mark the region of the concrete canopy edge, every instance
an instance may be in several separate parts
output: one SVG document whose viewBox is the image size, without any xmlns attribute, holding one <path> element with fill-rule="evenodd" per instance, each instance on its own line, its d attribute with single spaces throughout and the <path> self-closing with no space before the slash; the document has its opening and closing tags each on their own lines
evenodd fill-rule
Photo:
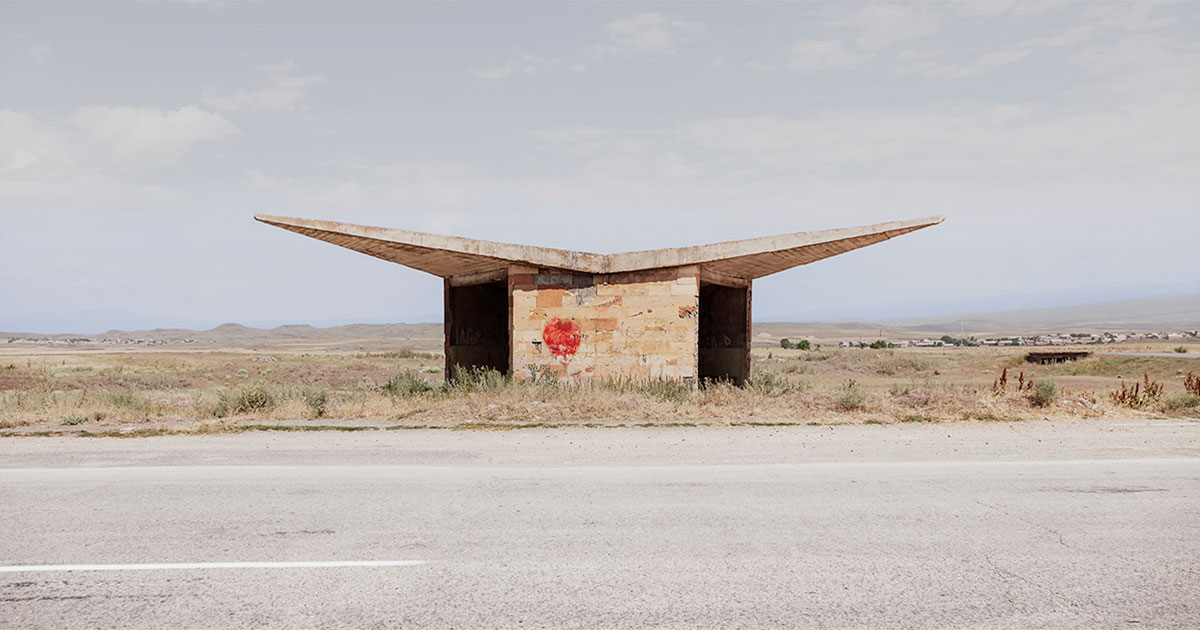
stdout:
<svg viewBox="0 0 1200 630">
<path fill-rule="evenodd" d="M 876 243 L 913 231 L 941 223 L 945 217 L 935 216 L 856 227 L 787 234 L 685 247 L 605 254 L 505 243 L 404 230 L 311 219 L 258 214 L 254 218 L 259 221 L 446 278 L 485 273 L 504 268 L 510 263 L 593 274 L 608 274 L 701 264 L 721 274 L 750 280 Z"/>
</svg>

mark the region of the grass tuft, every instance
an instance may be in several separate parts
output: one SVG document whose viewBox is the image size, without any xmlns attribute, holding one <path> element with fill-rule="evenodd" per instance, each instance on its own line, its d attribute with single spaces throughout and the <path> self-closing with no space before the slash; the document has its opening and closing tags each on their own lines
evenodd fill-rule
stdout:
<svg viewBox="0 0 1200 630">
<path fill-rule="evenodd" d="M 433 386 L 423 379 L 408 370 L 389 379 L 382 387 L 382 391 L 390 396 L 403 397 L 408 397 L 417 396 L 434 390 Z"/>
<path fill-rule="evenodd" d="M 841 393 L 838 399 L 838 406 L 843 410 L 850 411 L 862 408 L 865 403 L 866 397 L 865 393 L 860 385 L 851 379 L 845 382 L 841 387 Z"/>
<path fill-rule="evenodd" d="M 1036 382 L 1029 400 L 1037 407 L 1045 407 L 1054 403 L 1058 397 L 1058 389 L 1056 384 L 1052 380 L 1044 379 Z"/>
</svg>

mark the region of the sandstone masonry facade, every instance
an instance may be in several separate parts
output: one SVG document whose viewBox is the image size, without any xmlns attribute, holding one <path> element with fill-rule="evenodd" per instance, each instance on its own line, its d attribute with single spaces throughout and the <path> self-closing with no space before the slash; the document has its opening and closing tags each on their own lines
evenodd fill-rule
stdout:
<svg viewBox="0 0 1200 630">
<path fill-rule="evenodd" d="M 612 274 L 585 274 L 513 265 L 509 269 L 511 340 L 511 373 L 516 380 L 544 374 L 570 379 L 597 377 L 606 378 L 667 379 L 695 382 L 698 368 L 699 268 L 690 266 Z M 578 335 L 578 347 L 571 347 L 570 339 L 555 345 L 554 334 L 570 336 L 576 330 Z"/>
</svg>

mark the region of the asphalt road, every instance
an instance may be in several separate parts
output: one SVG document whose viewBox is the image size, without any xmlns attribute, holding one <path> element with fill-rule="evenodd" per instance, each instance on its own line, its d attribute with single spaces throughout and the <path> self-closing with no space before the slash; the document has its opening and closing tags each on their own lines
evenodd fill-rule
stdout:
<svg viewBox="0 0 1200 630">
<path fill-rule="evenodd" d="M 663 627 L 1196 628 L 1200 616 L 1200 422 L 1085 422 L 913 426 L 531 430 L 500 433 L 416 431 L 120 439 L 10 438 L 0 443 L 0 628 L 468 627 Z M 160 567 L 164 564 L 328 562 L 421 561 L 393 566 Z M 146 565 L 118 570 L 27 570 L 12 567 L 80 565 Z"/>
</svg>

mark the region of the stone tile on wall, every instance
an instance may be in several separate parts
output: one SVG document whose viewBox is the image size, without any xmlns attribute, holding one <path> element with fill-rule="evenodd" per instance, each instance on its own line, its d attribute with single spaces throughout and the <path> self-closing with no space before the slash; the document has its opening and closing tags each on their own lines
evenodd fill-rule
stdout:
<svg viewBox="0 0 1200 630">
<path fill-rule="evenodd" d="M 510 270 L 510 289 L 512 293 L 512 374 L 516 379 L 528 378 L 530 369 L 568 379 L 593 378 L 662 378 L 695 381 L 697 371 L 696 345 L 698 329 L 698 273 L 695 266 L 606 275 L 575 274 L 554 270 L 536 270 L 514 266 Z M 579 342 L 575 350 L 556 356 L 546 338 L 546 326 L 552 323 L 557 335 L 569 338 L 577 331 Z M 571 350 L 569 343 L 557 349 Z"/>
</svg>

